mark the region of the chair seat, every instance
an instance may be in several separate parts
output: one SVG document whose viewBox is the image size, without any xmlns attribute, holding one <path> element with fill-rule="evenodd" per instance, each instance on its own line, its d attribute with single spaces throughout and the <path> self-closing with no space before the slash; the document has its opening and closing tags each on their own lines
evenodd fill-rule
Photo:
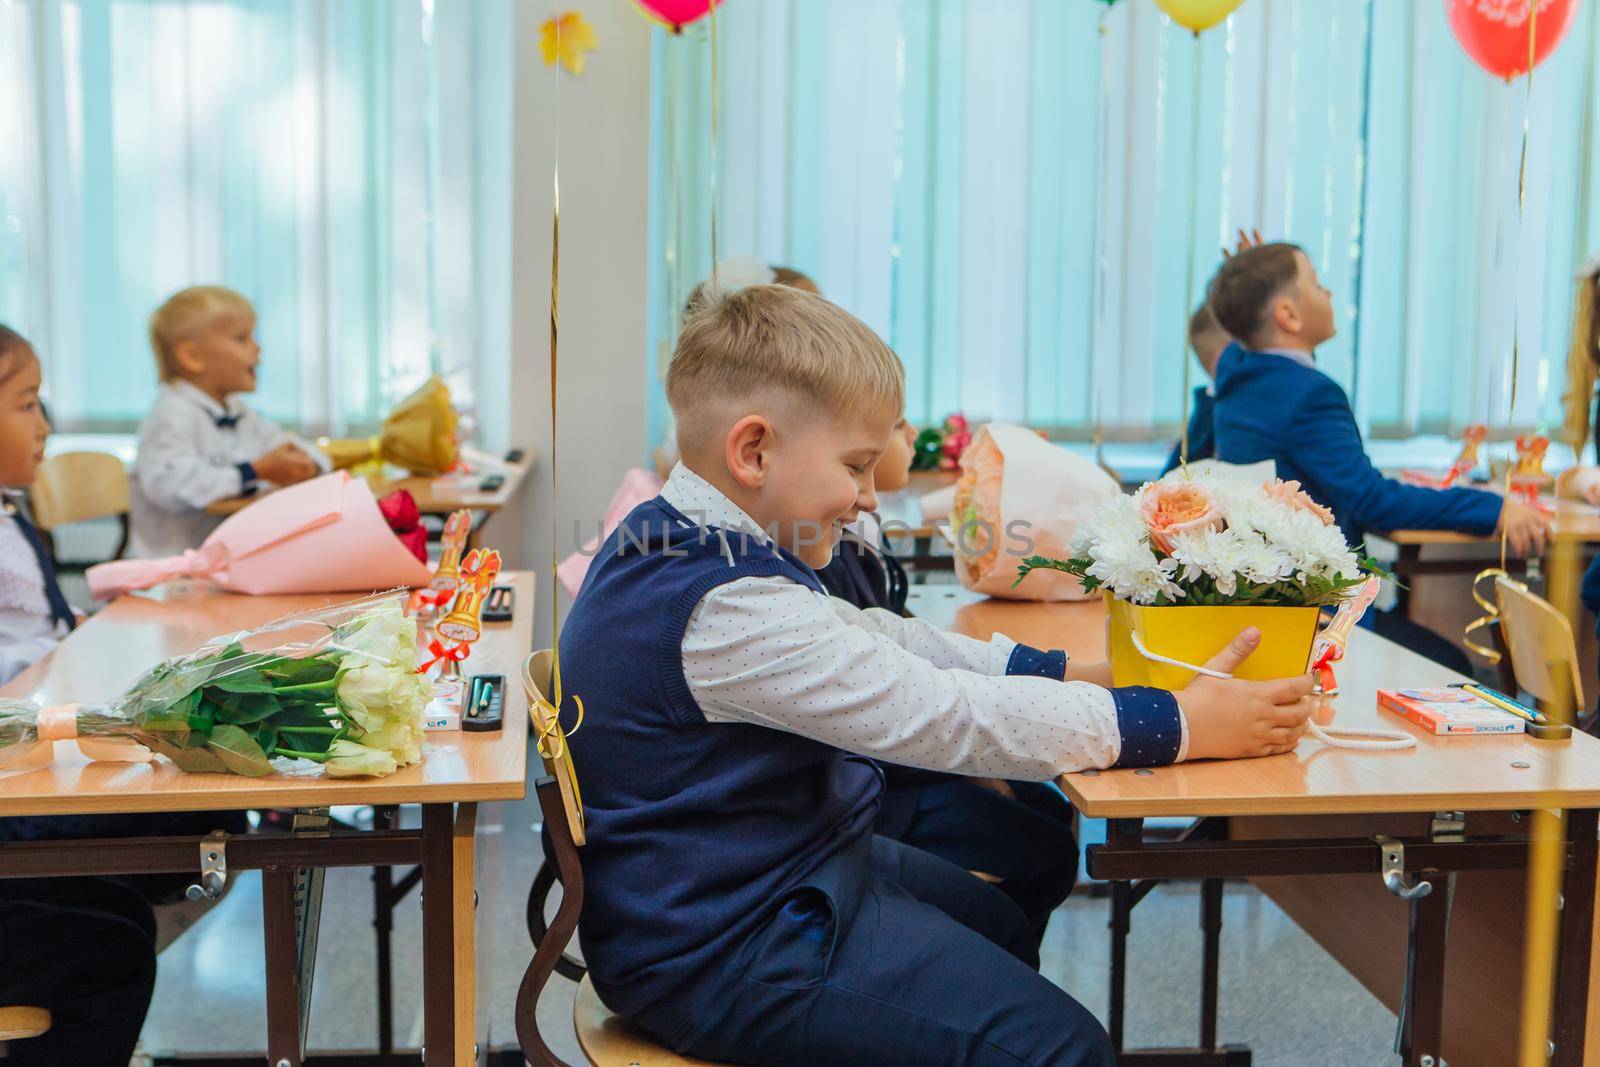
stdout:
<svg viewBox="0 0 1600 1067">
<path fill-rule="evenodd" d="M 22 1040 L 40 1036 L 49 1031 L 51 1024 L 51 1013 L 43 1008 L 17 1006 L 0 1007 L 0 1042 Z"/>
<path fill-rule="evenodd" d="M 714 1062 L 676 1054 L 660 1044 L 638 1027 L 610 1011 L 600 1000 L 589 977 L 585 975 L 579 985 L 574 1005 L 574 1024 L 580 1046 L 590 1062 L 598 1067 L 718 1067 Z"/>
</svg>

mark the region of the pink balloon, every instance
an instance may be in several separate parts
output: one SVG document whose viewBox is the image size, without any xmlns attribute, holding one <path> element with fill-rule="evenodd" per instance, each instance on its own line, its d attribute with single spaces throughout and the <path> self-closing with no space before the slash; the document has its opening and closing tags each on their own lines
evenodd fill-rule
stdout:
<svg viewBox="0 0 1600 1067">
<path fill-rule="evenodd" d="M 652 18 L 662 23 L 674 33 L 680 33 L 683 27 L 707 15 L 712 7 L 712 0 L 635 0 L 639 7 Z"/>
</svg>

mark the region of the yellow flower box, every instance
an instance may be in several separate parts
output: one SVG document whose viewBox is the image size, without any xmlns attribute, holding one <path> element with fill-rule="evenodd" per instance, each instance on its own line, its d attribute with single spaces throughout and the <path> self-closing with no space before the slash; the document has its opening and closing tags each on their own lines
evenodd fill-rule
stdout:
<svg viewBox="0 0 1600 1067">
<path fill-rule="evenodd" d="M 1307 672 L 1321 612 L 1318 607 L 1209 606 L 1145 606 L 1111 598 L 1108 613 L 1108 646 L 1115 686 L 1145 685 L 1168 690 L 1181 690 L 1195 675 L 1194 671 L 1149 659 L 1134 646 L 1134 633 L 1147 652 L 1189 664 L 1203 665 L 1246 627 L 1256 626 L 1262 634 L 1260 646 L 1235 672 L 1237 677 L 1255 680 L 1278 679 Z"/>
</svg>

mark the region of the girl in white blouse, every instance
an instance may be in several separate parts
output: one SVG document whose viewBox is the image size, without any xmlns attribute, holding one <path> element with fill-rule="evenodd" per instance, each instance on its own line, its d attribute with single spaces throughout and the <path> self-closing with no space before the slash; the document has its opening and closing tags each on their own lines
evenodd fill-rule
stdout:
<svg viewBox="0 0 1600 1067">
<path fill-rule="evenodd" d="M 52 1029 L 43 1036 L 10 1044 L 7 1064 L 126 1064 L 135 1046 L 154 986 L 156 925 L 148 898 L 134 885 L 106 878 L 0 879 L 0 1003 L 45 1007 L 52 1012 Z M 0 681 L 7 680 L 44 655 L 76 624 L 34 526 L 9 498 L 0 521 Z M 11 493 L 32 483 L 50 428 L 40 405 L 41 367 L 31 345 L 14 331 L 0 324 L 0 485 Z M 43 837 L 96 836 L 121 829 L 98 824 L 128 817 L 100 816 L 77 819 L 0 819 L 0 841 Z"/>
</svg>

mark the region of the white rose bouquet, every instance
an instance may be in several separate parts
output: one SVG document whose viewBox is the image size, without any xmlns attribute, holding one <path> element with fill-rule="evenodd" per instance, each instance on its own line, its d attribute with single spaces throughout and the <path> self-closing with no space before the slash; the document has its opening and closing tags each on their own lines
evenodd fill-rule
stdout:
<svg viewBox="0 0 1600 1067">
<path fill-rule="evenodd" d="M 1375 563 L 1350 550 L 1330 511 L 1312 500 L 1295 481 L 1254 482 L 1220 473 L 1188 479 L 1178 473 L 1107 501 L 1079 527 L 1068 561 L 1034 555 L 1021 563 L 1018 580 L 1039 568 L 1057 569 L 1080 577 L 1088 590 L 1103 588 L 1119 599 L 1145 606 L 1234 606 L 1313 607 L 1338 604 L 1379 571 Z"/>
<path fill-rule="evenodd" d="M 55 739 L 77 739 L 89 758 L 127 759 L 137 745 L 165 757 L 184 770 L 261 776 L 274 772 L 273 760 L 315 761 L 331 777 L 382 776 L 422 759 L 423 712 L 431 696 L 429 683 L 419 674 L 416 625 L 403 611 L 403 593 L 396 592 L 285 617 L 257 629 L 216 638 L 188 654 L 162 663 L 140 678 L 120 699 L 107 705 L 43 708 L 30 701 L 0 700 L 0 769 L 47 764 Z"/>
</svg>

